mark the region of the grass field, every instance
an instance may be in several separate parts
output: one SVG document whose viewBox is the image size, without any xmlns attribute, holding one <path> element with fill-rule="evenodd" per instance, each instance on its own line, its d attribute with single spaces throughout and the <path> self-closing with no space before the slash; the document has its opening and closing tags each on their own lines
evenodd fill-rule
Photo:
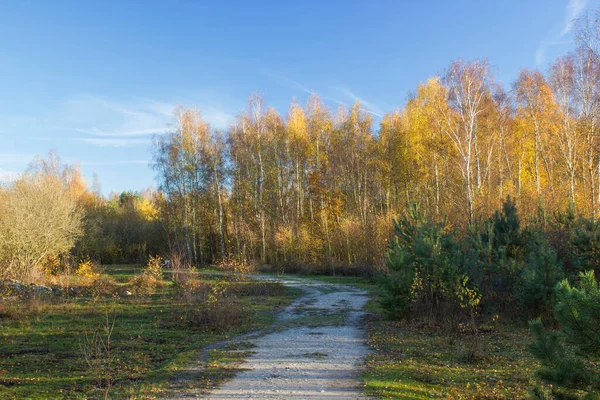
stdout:
<svg viewBox="0 0 600 400">
<path fill-rule="evenodd" d="M 174 378 L 183 373 L 184 367 L 197 358 L 201 348 L 239 334 L 270 327 L 274 321 L 274 312 L 298 297 L 299 291 L 291 289 L 264 290 L 271 284 L 247 279 L 240 281 L 205 271 L 200 277 L 202 284 L 220 286 L 227 285 L 229 291 L 235 293 L 233 305 L 244 311 L 237 323 L 221 326 L 217 329 L 190 323 L 190 306 L 168 279 L 151 296 L 101 296 L 51 297 L 51 301 L 34 298 L 19 303 L 19 307 L 8 310 L 0 304 L 0 398 L 12 399 L 45 398 L 103 398 L 103 375 L 92 372 L 83 354 L 94 332 L 102 337 L 107 320 L 114 323 L 111 339 L 111 365 L 101 359 L 94 364 L 111 377 L 110 398 L 152 399 L 160 397 L 171 390 L 180 390 L 183 381 Z M 526 349 L 530 334 L 525 324 L 510 323 L 501 320 L 476 335 L 383 320 L 376 300 L 377 288 L 373 280 L 349 277 L 314 277 L 310 279 L 355 286 L 367 291 L 373 299 L 366 305 L 370 314 L 364 322 L 372 352 L 367 358 L 362 380 L 367 394 L 380 398 L 417 399 L 443 398 L 452 399 L 511 399 L 526 398 L 533 387 L 538 386 L 550 392 L 553 387 L 542 384 L 535 373 L 539 366 Z M 232 349 L 226 347 L 208 352 L 208 368 L 199 376 L 194 377 L 194 384 L 207 388 L 234 375 L 239 362 L 253 352 L 251 346 Z M 104 274 L 112 278 L 116 286 L 124 289 L 141 268 L 127 265 L 105 267 Z M 572 392 L 562 398 L 578 398 L 578 393 Z"/>
<path fill-rule="evenodd" d="M 348 277 L 316 277 L 320 280 L 351 285 L 366 290 L 373 299 L 366 306 L 371 315 L 364 321 L 372 353 L 366 359 L 365 371 L 361 377 L 366 393 L 378 398 L 417 399 L 443 398 L 450 399 L 520 399 L 529 397 L 529 391 L 537 386 L 548 392 L 554 390 L 552 386 L 544 384 L 535 374 L 540 365 L 527 350 L 527 343 L 532 339 L 525 322 L 501 321 L 488 325 L 476 335 L 454 332 L 448 329 L 426 327 L 415 324 L 394 322 L 383 319 L 376 299 L 378 288 L 372 279 Z M 562 391 L 563 398 L 580 398 L 581 393 Z"/>
<path fill-rule="evenodd" d="M 252 285 L 273 285 L 246 280 L 227 284 L 237 295 L 232 300 L 243 313 L 236 323 L 217 330 L 190 322 L 191 309 L 168 281 L 153 294 L 148 296 L 98 296 L 94 297 L 82 296 L 70 297 L 58 296 L 20 300 L 10 308 L 0 302 L 0 399 L 49 398 L 101 398 L 105 395 L 101 387 L 111 380 L 110 398 L 157 398 L 171 386 L 173 378 L 186 364 L 195 359 L 201 347 L 236 334 L 269 327 L 273 321 L 275 311 L 292 301 L 298 293 L 288 289 L 268 290 L 255 290 Z M 127 285 L 133 275 L 140 272 L 139 267 L 128 266 L 107 266 L 102 272 L 113 279 L 116 287 Z M 110 339 L 110 357 L 105 350 L 93 354 L 101 340 L 107 343 L 107 317 L 109 329 L 114 322 Z M 221 285 L 227 277 L 203 275 L 201 282 L 208 285 L 215 284 Z M 91 364 L 97 371 L 92 371 L 83 353 L 91 354 Z"/>
<path fill-rule="evenodd" d="M 493 331 L 479 334 L 464 334 L 389 322 L 373 318 L 368 324 L 369 342 L 374 352 L 367 360 L 367 371 L 363 376 L 367 392 L 380 398 L 419 399 L 441 398 L 456 399 L 519 399 L 526 398 L 530 389 L 536 385 L 543 386 L 534 374 L 539 365 L 527 351 L 526 344 L 529 340 L 529 333 L 526 327 L 500 326 Z"/>
</svg>

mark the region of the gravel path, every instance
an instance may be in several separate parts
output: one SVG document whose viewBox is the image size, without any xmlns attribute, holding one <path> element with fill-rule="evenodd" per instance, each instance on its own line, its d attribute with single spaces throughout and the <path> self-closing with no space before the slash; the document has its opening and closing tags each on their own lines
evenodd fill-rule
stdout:
<svg viewBox="0 0 600 400">
<path fill-rule="evenodd" d="M 243 365 L 244 370 L 231 380 L 205 397 L 211 399 L 263 398 L 270 399 L 362 399 L 359 384 L 360 365 L 368 350 L 363 330 L 358 326 L 363 313 L 362 309 L 368 299 L 365 292 L 348 286 L 318 282 L 310 279 L 286 278 L 280 280 L 284 285 L 296 287 L 306 291 L 303 295 L 279 314 L 276 331 L 253 340 L 254 352 Z"/>
</svg>

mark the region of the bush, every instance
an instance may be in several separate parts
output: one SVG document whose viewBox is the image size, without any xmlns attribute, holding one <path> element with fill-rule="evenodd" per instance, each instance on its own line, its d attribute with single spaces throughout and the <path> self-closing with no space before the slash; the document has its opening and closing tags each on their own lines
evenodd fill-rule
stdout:
<svg viewBox="0 0 600 400">
<path fill-rule="evenodd" d="M 466 237 L 462 244 L 464 263 L 467 273 L 486 295 L 486 297 L 495 308 L 506 306 L 512 302 L 512 295 L 519 280 L 524 263 L 525 253 L 526 234 L 521 230 L 521 225 L 515 204 L 509 197 L 503 205 L 502 210 L 495 212 L 493 216 L 482 224 L 468 227 Z"/>
<path fill-rule="evenodd" d="M 231 284 L 227 290 L 228 294 L 234 294 L 240 296 L 280 296 L 284 293 L 284 288 L 282 284 L 278 282 L 251 281 L 238 282 Z"/>
<path fill-rule="evenodd" d="M 78 264 L 76 272 L 77 275 L 87 279 L 94 280 L 98 279 L 100 275 L 96 264 L 88 258 L 86 258 Z"/>
<path fill-rule="evenodd" d="M 117 284 L 115 280 L 111 277 L 105 276 L 100 276 L 90 282 L 89 289 L 89 293 L 92 297 L 96 298 L 103 297 L 110 297 L 114 296 L 118 294 Z"/>
<path fill-rule="evenodd" d="M 252 265 L 244 261 L 241 261 L 233 257 L 229 257 L 220 260 L 214 267 L 219 270 L 225 272 L 229 276 L 230 280 L 243 279 L 245 275 L 255 272 L 255 271 Z"/>
<path fill-rule="evenodd" d="M 597 326 L 600 319 L 600 290 L 592 270 L 580 274 L 580 279 L 576 287 L 572 287 L 566 279 L 557 285 L 555 290 L 556 304 L 553 311 L 554 318 L 561 328 L 555 331 L 549 331 L 545 329 L 540 319 L 530 322 L 530 327 L 534 336 L 534 340 L 529 347 L 531 352 L 542 364 L 539 374 L 542 378 L 549 382 L 565 386 L 574 386 L 583 389 L 590 385 L 596 389 L 600 389 L 600 371 L 597 363 L 591 362 L 592 358 L 600 355 L 600 331 Z"/>
<path fill-rule="evenodd" d="M 171 279 L 174 283 L 179 284 L 185 283 L 188 279 L 195 279 L 193 275 L 195 269 L 190 263 L 186 262 L 184 257 L 177 253 L 173 253 L 170 257 L 170 265 Z"/>
<path fill-rule="evenodd" d="M 143 273 L 134 276 L 131 278 L 127 286 L 131 293 L 137 296 L 147 296 L 152 295 L 157 287 L 161 287 L 165 285 L 165 283 L 156 278 L 152 275 L 147 273 Z"/>
<path fill-rule="evenodd" d="M 211 283 L 202 282 L 196 279 L 188 279 L 178 284 L 180 294 L 185 301 L 185 313 L 184 320 L 187 325 L 209 331 L 223 332 L 231 329 L 238 325 L 245 316 L 244 311 L 234 295 L 230 293 L 230 284 L 226 282 L 222 281 Z"/>
<path fill-rule="evenodd" d="M 554 308 L 554 316 L 561 326 L 561 330 L 565 334 L 565 338 L 568 343 L 579 348 L 583 353 L 596 356 L 600 356 L 600 330 L 598 326 L 600 319 L 600 290 L 598 286 L 598 282 L 595 278 L 594 272 L 591 270 L 580 274 L 580 278 L 577 287 L 572 287 L 566 279 L 557 285 L 556 292 L 556 296 L 557 302 Z"/>
<path fill-rule="evenodd" d="M 457 244 L 443 226 L 421 216 L 416 205 L 408 215 L 403 216 L 401 220 L 394 222 L 396 235 L 386 255 L 386 263 L 389 271 L 381 275 L 378 280 L 382 291 L 380 303 L 388 316 L 398 319 L 407 317 L 412 313 L 425 316 L 429 324 L 437 324 L 442 316 L 453 318 L 462 304 L 461 295 L 468 305 L 472 292 L 466 292 L 464 288 L 474 289 L 467 286 L 468 278 L 462 273 L 460 252 Z"/>
<path fill-rule="evenodd" d="M 146 265 L 144 268 L 144 273 L 151 276 L 157 280 L 161 280 L 163 275 L 163 259 L 159 255 L 155 256 L 150 256 Z"/>
<path fill-rule="evenodd" d="M 76 197 L 70 187 L 71 183 L 79 178 L 78 171 L 67 166 L 61 166 L 57 158 L 52 154 L 48 160 L 39 160 L 21 177 L 3 190 L 0 205 L 0 278 L 17 279 L 30 282 L 44 272 L 44 261 L 68 253 L 82 233 L 82 213 L 78 206 Z"/>
<path fill-rule="evenodd" d="M 556 251 L 550 247 L 543 239 L 533 236 L 528 251 L 527 261 L 521 273 L 521 283 L 516 288 L 517 294 L 523 305 L 533 312 L 546 314 L 552 309 L 552 296 L 554 288 L 560 280 L 564 278 L 564 275 L 561 263 L 557 259 Z"/>
</svg>

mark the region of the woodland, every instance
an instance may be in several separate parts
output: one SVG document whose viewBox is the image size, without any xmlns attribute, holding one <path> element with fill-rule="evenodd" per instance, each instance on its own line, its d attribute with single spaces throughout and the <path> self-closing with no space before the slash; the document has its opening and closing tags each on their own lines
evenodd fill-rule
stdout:
<svg viewBox="0 0 600 400">
<path fill-rule="evenodd" d="M 495 68 L 486 60 L 455 60 L 441 73 L 418 84 L 405 103 L 380 118 L 359 103 L 332 109 L 314 93 L 305 105 L 292 101 L 285 115 L 268 106 L 261 94 L 251 95 L 247 107 L 226 131 L 214 130 L 199 110 L 180 106 L 174 111 L 169 133 L 154 138 L 152 167 L 158 189 L 103 196 L 96 181 L 90 188 L 76 165 L 63 165 L 55 152 L 36 160 L 18 179 L 0 187 L 0 278 L 5 282 L 69 285 L 71 274 L 94 283 L 101 265 L 122 264 L 160 265 L 154 255 L 169 260 L 171 268 L 217 267 L 228 270 L 359 277 L 374 285 L 379 311 L 388 319 L 468 337 L 459 357 L 468 363 L 482 356 L 477 349 L 482 338 L 500 318 L 510 326 L 529 326 L 528 351 L 535 360 L 539 386 L 530 388 L 531 398 L 596 398 L 600 389 L 600 292 L 597 279 L 600 269 L 600 22 L 591 16 L 578 20 L 575 49 L 554 61 L 547 71 L 523 69 L 513 83 L 505 86 L 495 79 Z M 147 275 L 135 285 L 161 287 Z"/>
</svg>

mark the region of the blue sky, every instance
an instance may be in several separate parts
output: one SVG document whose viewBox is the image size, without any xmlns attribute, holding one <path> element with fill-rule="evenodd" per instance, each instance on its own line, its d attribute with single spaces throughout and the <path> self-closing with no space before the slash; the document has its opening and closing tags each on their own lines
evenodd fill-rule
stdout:
<svg viewBox="0 0 600 400">
<path fill-rule="evenodd" d="M 400 107 L 417 84 L 443 71 L 453 59 L 488 58 L 497 79 L 509 88 L 521 68 L 539 68 L 545 72 L 550 61 L 572 49 L 571 19 L 600 6 L 600 0 L 406 1 L 210 1 L 175 0 L 167 1 L 0 1 L 0 139 L 0 180 L 7 181 L 23 171 L 34 156 L 55 149 L 65 162 L 79 162 L 88 181 L 96 171 L 104 193 L 143 189 L 154 185 L 154 173 L 150 168 L 152 135 L 165 133 L 175 105 L 196 106 L 214 127 L 224 129 L 243 111 L 251 92 L 262 92 L 268 102 L 284 115 L 293 97 L 303 104 L 312 90 L 322 96 L 332 108 L 359 100 L 376 116 Z"/>
</svg>

